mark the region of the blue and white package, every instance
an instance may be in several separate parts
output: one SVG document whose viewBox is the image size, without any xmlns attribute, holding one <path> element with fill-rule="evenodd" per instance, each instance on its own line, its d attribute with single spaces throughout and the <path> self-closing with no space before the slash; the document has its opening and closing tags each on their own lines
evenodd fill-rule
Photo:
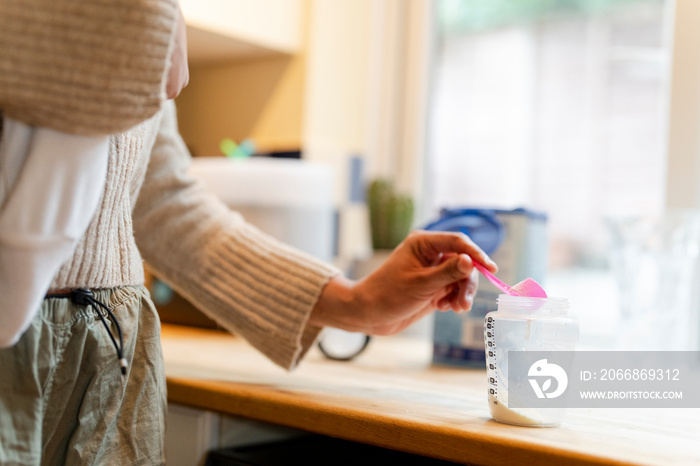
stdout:
<svg viewBox="0 0 700 466">
<path fill-rule="evenodd" d="M 480 208 L 442 209 L 439 219 L 426 226 L 425 230 L 440 231 L 459 231 L 465 233 L 499 265 L 498 277 L 506 283 L 513 284 L 530 277 L 543 285 L 546 275 L 548 252 L 546 229 L 547 218 L 545 214 L 522 208 L 511 210 Z M 458 314 L 451 311 L 435 313 L 433 340 L 433 363 L 438 364 L 464 367 L 485 368 L 483 322 L 486 314 L 497 309 L 496 301 L 500 291 L 481 276 L 471 312 Z"/>
</svg>

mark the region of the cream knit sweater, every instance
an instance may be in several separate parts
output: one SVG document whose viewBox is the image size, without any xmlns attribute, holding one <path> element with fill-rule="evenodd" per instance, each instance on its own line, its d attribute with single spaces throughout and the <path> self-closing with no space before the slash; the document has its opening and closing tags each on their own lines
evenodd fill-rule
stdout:
<svg viewBox="0 0 700 466">
<path fill-rule="evenodd" d="M 191 159 L 178 132 L 174 103 L 167 101 L 162 112 L 128 132 L 112 136 L 106 186 L 101 205 L 72 259 L 62 267 L 51 288 L 107 288 L 144 283 L 142 256 L 157 274 L 204 312 L 230 331 L 241 335 L 273 361 L 286 368 L 293 368 L 317 337 L 320 329 L 307 326 L 306 321 L 326 282 L 338 273 L 336 269 L 279 242 L 259 231 L 205 190 L 202 184 L 186 174 Z"/>
<path fill-rule="evenodd" d="M 174 103 L 167 101 L 162 112 L 130 131 L 112 137 L 106 187 L 100 207 L 71 261 L 63 266 L 53 283 L 52 288 L 106 288 L 144 283 L 142 256 L 165 281 L 226 329 L 242 336 L 273 361 L 286 368 L 293 368 L 315 340 L 321 330 L 305 324 L 326 282 L 338 273 L 336 269 L 279 242 L 257 230 L 206 190 L 202 184 L 186 175 L 191 158 L 178 132 Z"/>
<path fill-rule="evenodd" d="M 64 264 L 52 283 L 52 288 L 107 288 L 144 283 L 142 256 L 161 278 L 227 329 L 242 336 L 273 361 L 285 368 L 293 368 L 318 336 L 320 329 L 307 325 L 308 317 L 327 281 L 339 271 L 277 241 L 252 227 L 186 174 L 190 158 L 178 131 L 174 103 L 162 103 L 177 9 L 176 0 L 0 0 L 0 112 L 31 125 L 48 127 L 75 134 L 118 134 L 111 136 L 107 180 L 100 206 L 71 260 Z"/>
<path fill-rule="evenodd" d="M 165 95 L 165 83 L 178 13 L 178 0 L 0 0 L 0 107 L 7 116 L 33 126 L 46 127 L 72 134 L 112 134 L 126 130 L 154 115 L 159 109 Z"/>
</svg>

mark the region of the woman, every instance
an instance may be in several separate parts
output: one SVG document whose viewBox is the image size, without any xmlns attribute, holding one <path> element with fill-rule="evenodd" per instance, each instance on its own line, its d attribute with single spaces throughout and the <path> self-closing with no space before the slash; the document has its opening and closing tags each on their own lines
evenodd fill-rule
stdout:
<svg viewBox="0 0 700 466">
<path fill-rule="evenodd" d="M 174 288 L 227 329 L 241 335 L 275 363 L 290 370 L 299 363 L 324 326 L 381 335 L 396 333 L 435 309 L 469 310 L 477 284 L 472 259 L 495 271 L 494 263 L 464 235 L 441 233 L 413 233 L 376 272 L 358 283 L 346 279 L 333 267 L 274 240 L 251 226 L 186 174 L 190 158 L 177 129 L 174 103 L 164 99 L 177 93 L 187 82 L 183 25 L 177 4 L 171 0 L 92 0 L 3 0 L 0 4 L 0 88 L 0 108 L 7 117 L 35 128 L 44 127 L 75 135 L 109 135 L 106 174 L 96 209 L 68 257 L 51 277 L 48 292 L 38 308 L 30 309 L 0 353 L 0 464 L 162 464 L 166 395 L 157 315 L 144 284 L 142 258 Z M 0 320 L 14 290 L 7 286 L 0 295 Z M 0 283 L 12 283 L 12 269 L 0 270 Z M 0 230 L 0 263 L 5 244 Z"/>
</svg>

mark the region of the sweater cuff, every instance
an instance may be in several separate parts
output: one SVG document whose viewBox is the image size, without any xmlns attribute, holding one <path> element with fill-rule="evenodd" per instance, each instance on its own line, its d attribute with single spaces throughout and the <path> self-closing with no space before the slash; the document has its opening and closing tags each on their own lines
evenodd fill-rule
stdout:
<svg viewBox="0 0 700 466">
<path fill-rule="evenodd" d="M 341 273 L 336 268 L 288 246 L 261 232 L 251 225 L 243 223 L 221 233 L 224 237 L 210 239 L 216 243 L 216 247 L 204 247 L 207 253 L 201 273 L 201 281 L 189 296 L 198 307 L 225 329 L 244 338 L 273 362 L 288 370 L 295 368 L 316 340 L 322 329 L 308 324 L 309 316 L 323 289 L 330 279 Z"/>
</svg>

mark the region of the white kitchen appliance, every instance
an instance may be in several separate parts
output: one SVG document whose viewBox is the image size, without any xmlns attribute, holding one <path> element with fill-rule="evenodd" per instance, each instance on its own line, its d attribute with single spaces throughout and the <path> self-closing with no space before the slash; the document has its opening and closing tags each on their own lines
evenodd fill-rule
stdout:
<svg viewBox="0 0 700 466">
<path fill-rule="evenodd" d="M 333 202 L 332 179 L 333 174 L 330 166 L 294 159 L 280 159 L 264 157 L 255 157 L 243 159 L 232 159 L 224 157 L 194 157 L 189 173 L 202 180 L 210 190 L 232 209 L 242 214 L 247 221 L 279 240 L 325 261 L 332 261 L 334 248 L 335 217 Z"/>
</svg>

